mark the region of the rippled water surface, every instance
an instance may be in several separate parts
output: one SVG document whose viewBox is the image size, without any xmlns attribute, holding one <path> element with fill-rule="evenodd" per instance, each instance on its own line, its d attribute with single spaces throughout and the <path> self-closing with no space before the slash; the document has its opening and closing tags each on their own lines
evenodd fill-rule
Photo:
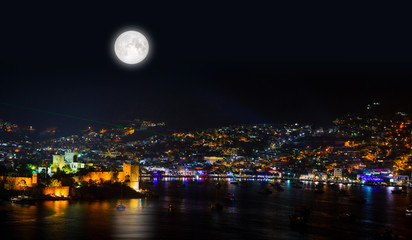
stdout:
<svg viewBox="0 0 412 240">
<path fill-rule="evenodd" d="M 303 189 L 297 189 L 289 182 L 282 183 L 286 191 L 278 192 L 267 182 L 248 182 L 247 187 L 223 182 L 221 188 L 217 190 L 215 181 L 193 182 L 183 182 L 185 185 L 168 182 L 157 182 L 153 185 L 140 184 L 160 194 L 158 199 L 133 199 L 121 201 L 127 207 L 123 212 L 115 210 L 120 200 L 83 202 L 77 201 L 44 201 L 31 206 L 13 205 L 9 203 L 3 203 L 0 218 L 0 228 L 2 235 L 7 234 L 7 239 L 376 239 L 376 234 L 388 227 L 401 239 L 412 239 L 412 217 L 405 216 L 403 211 L 409 204 L 411 195 L 396 195 L 391 193 L 392 187 L 340 186 L 351 196 L 362 196 L 368 201 L 364 204 L 353 202 L 330 187 L 325 186 L 325 193 L 320 194 L 314 193 L 311 183 L 305 183 Z M 290 224 L 289 215 L 293 214 L 295 207 L 309 207 L 310 213 L 307 225 L 303 227 L 295 227 Z M 339 220 L 339 214 L 343 211 L 349 211 L 356 217 L 353 222 Z M 229 192 L 234 193 L 236 197 L 235 201 L 224 201 L 224 195 Z M 211 205 L 220 201 L 223 205 L 222 211 L 212 210 Z M 258 192 L 262 188 L 269 188 L 274 193 L 265 195 Z"/>
</svg>

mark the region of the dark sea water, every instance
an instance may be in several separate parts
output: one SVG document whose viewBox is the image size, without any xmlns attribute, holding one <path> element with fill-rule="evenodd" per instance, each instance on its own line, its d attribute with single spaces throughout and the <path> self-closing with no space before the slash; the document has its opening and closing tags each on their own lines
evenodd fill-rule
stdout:
<svg viewBox="0 0 412 240">
<path fill-rule="evenodd" d="M 248 182 L 247 187 L 223 182 L 221 188 L 217 190 L 215 181 L 187 182 L 183 185 L 177 185 L 172 182 L 158 182 L 152 185 L 141 183 L 141 187 L 149 188 L 160 195 L 157 199 L 131 199 L 122 201 L 126 207 L 125 212 L 117 211 L 116 207 L 121 201 L 115 200 L 86 202 L 74 201 L 50 201 L 40 202 L 35 205 L 25 206 L 3 203 L 0 218 L 1 239 L 192 239 L 320 239 L 379 239 L 376 234 L 389 227 L 400 239 L 412 239 L 412 216 L 404 216 L 404 210 L 410 203 L 410 195 L 396 195 L 391 193 L 392 187 L 348 186 L 341 185 L 340 188 L 345 189 L 350 196 L 363 196 L 367 202 L 363 204 L 350 201 L 330 187 L 325 186 L 325 194 L 315 194 L 311 183 L 305 183 L 303 189 L 294 188 L 291 182 L 282 183 L 286 191 L 276 192 L 269 183 L 260 181 Z M 289 215 L 293 214 L 295 207 L 309 207 L 310 213 L 307 225 L 303 227 L 295 227 L 290 224 Z M 339 214 L 343 211 L 349 211 L 357 217 L 353 222 L 339 220 Z M 211 205 L 217 202 L 223 202 L 223 208 L 221 212 L 211 209 Z M 224 201 L 224 195 L 229 192 L 234 193 L 237 198 L 233 201 Z M 257 193 L 262 188 L 268 188 L 274 192 L 268 195 Z M 172 204 L 171 210 L 168 204 Z"/>
</svg>

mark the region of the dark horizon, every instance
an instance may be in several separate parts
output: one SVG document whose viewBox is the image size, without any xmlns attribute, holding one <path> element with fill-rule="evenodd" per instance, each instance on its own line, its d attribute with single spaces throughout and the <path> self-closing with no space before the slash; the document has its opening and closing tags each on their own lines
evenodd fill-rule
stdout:
<svg viewBox="0 0 412 240">
<path fill-rule="evenodd" d="M 186 5 L 156 6 L 138 4 L 118 9 L 114 6 L 99 6 L 99 11 L 92 5 L 70 6 L 54 8 L 37 5 L 22 9 L 9 3 L 7 14 L 2 15 L 2 45 L 0 102 L 117 124 L 122 120 L 138 118 L 155 121 L 163 121 L 173 128 L 203 128 L 246 123 L 267 123 L 302 122 L 326 126 L 333 120 L 346 114 L 361 111 L 368 103 L 381 102 L 386 105 L 388 114 L 398 111 L 412 112 L 412 97 L 408 88 L 411 77 L 412 35 L 407 31 L 411 16 L 403 6 L 372 5 L 341 6 L 333 5 L 250 5 L 223 3 L 198 7 Z M 130 27 L 141 30 L 149 39 L 151 51 L 143 64 L 134 69 L 126 69 L 117 63 L 111 50 L 113 39 L 119 32 Z M 87 122 L 0 105 L 0 119 L 42 127 L 52 126 L 73 131 L 86 126 Z"/>
</svg>

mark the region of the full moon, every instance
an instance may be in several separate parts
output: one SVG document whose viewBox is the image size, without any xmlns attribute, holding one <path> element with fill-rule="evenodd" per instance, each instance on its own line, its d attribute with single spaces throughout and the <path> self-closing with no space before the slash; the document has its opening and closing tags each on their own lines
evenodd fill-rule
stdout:
<svg viewBox="0 0 412 240">
<path fill-rule="evenodd" d="M 147 39 L 144 35 L 139 32 L 135 31 L 126 31 L 119 35 L 116 40 L 114 44 L 114 51 L 117 57 L 123 62 L 131 65 L 139 63 L 144 60 L 147 56 L 149 51 L 149 44 Z"/>
</svg>

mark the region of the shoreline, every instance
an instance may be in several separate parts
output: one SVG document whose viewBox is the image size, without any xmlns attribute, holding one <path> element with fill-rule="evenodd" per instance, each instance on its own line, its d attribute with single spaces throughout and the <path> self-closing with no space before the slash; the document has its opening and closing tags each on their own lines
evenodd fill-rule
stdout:
<svg viewBox="0 0 412 240">
<path fill-rule="evenodd" d="M 110 185 L 98 186 L 87 186 L 79 188 L 71 188 L 70 191 L 69 196 L 61 196 L 45 195 L 41 192 L 43 188 L 36 188 L 25 190 L 10 190 L 0 189 L 0 200 L 5 201 L 10 201 L 11 197 L 22 195 L 27 195 L 32 197 L 36 201 L 50 201 L 73 200 L 87 200 L 85 201 L 95 200 L 125 199 L 144 198 L 154 198 L 158 197 L 158 195 L 148 190 L 143 189 L 139 191 L 135 191 L 134 189 L 127 187 L 121 187 L 115 183 Z"/>
</svg>

